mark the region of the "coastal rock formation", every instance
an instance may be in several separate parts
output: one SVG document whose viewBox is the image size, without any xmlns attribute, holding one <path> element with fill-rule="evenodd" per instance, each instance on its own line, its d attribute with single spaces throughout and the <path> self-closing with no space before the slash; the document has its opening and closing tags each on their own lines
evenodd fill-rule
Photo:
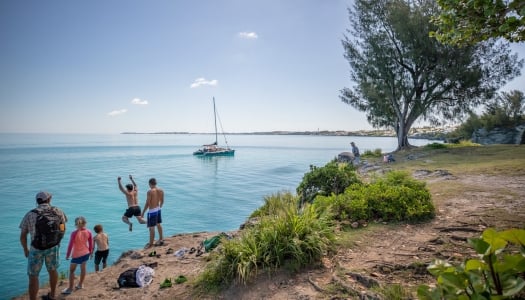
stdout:
<svg viewBox="0 0 525 300">
<path fill-rule="evenodd" d="M 482 128 L 475 131 L 472 136 L 472 142 L 484 145 L 491 144 L 525 144 L 525 123 L 513 128 L 495 128 L 490 131 L 485 130 L 487 129 Z"/>
</svg>

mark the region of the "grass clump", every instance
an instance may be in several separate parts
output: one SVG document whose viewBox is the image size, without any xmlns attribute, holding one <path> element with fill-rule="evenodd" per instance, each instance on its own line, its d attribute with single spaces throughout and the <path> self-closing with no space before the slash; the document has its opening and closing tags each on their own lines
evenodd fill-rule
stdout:
<svg viewBox="0 0 525 300">
<path fill-rule="evenodd" d="M 378 148 L 373 150 L 365 150 L 363 154 L 362 153 L 362 157 L 367 158 L 379 158 L 383 156 L 382 151 L 380 148 Z"/>
<path fill-rule="evenodd" d="M 272 272 L 284 267 L 296 271 L 303 267 L 314 265 L 320 262 L 323 255 L 330 251 L 334 244 L 334 231 L 329 219 L 319 214 L 315 207 L 309 204 L 299 208 L 298 198 L 288 193 L 270 196 L 266 200 L 266 204 L 256 213 L 260 219 L 258 223 L 242 232 L 240 238 L 229 240 L 224 242 L 220 253 L 207 267 L 195 283 L 197 287 L 207 292 L 220 290 L 235 281 L 245 284 L 262 271 L 267 272 Z"/>
<path fill-rule="evenodd" d="M 397 284 L 390 284 L 392 285 L 387 285 L 383 287 L 375 289 L 376 291 L 377 292 L 385 297 L 385 299 L 394 300 L 398 300 L 411 299 L 412 295 L 411 291 L 401 285 Z"/>
<path fill-rule="evenodd" d="M 253 212 L 250 216 L 250 218 L 272 215 L 277 215 L 287 210 L 290 205 L 298 205 L 298 198 L 294 195 L 289 192 L 283 192 L 274 194 L 270 196 L 264 196 L 264 204 Z"/>
</svg>

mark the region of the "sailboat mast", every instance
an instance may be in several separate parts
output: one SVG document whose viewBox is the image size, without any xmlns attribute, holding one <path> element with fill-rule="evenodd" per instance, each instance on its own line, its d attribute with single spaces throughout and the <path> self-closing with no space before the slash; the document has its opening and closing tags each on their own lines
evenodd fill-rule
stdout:
<svg viewBox="0 0 525 300">
<path fill-rule="evenodd" d="M 215 135 L 216 137 L 215 144 L 218 145 L 218 141 L 217 124 L 217 117 L 216 113 L 215 100 L 213 96 L 214 117 L 215 127 Z"/>
</svg>

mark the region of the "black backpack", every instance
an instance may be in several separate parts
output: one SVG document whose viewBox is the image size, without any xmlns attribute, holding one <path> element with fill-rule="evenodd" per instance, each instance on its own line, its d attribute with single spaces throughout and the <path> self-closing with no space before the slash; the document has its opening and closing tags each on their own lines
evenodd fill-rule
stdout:
<svg viewBox="0 0 525 300">
<path fill-rule="evenodd" d="M 118 281 L 119 288 L 126 287 L 139 287 L 139 286 L 136 281 L 136 273 L 138 269 L 139 268 L 131 268 L 120 274 L 120 275 L 117 281 Z"/>
<path fill-rule="evenodd" d="M 43 250 L 51 248 L 59 244 L 64 235 L 65 229 L 65 225 L 62 220 L 61 214 L 57 210 L 56 208 L 52 207 L 48 209 L 34 209 L 31 211 L 37 214 L 35 226 L 35 235 L 31 244 L 35 249 Z"/>
</svg>

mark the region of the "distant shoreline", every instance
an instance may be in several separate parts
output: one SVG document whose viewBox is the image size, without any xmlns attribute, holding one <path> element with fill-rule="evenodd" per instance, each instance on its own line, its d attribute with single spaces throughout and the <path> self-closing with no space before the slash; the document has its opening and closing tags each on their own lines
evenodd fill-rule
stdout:
<svg viewBox="0 0 525 300">
<path fill-rule="evenodd" d="M 297 135 L 320 136 L 348 136 L 371 137 L 396 137 L 394 130 L 360 130 L 358 131 L 279 131 L 257 132 L 233 133 L 224 133 L 227 135 Z M 446 139 L 446 135 L 450 130 L 438 128 L 413 128 L 411 134 L 407 137 L 415 139 L 444 140 Z M 203 133 L 181 132 L 123 132 L 120 134 L 149 134 L 153 135 L 184 134 L 190 135 L 193 134 L 216 134 L 214 133 Z"/>
</svg>

